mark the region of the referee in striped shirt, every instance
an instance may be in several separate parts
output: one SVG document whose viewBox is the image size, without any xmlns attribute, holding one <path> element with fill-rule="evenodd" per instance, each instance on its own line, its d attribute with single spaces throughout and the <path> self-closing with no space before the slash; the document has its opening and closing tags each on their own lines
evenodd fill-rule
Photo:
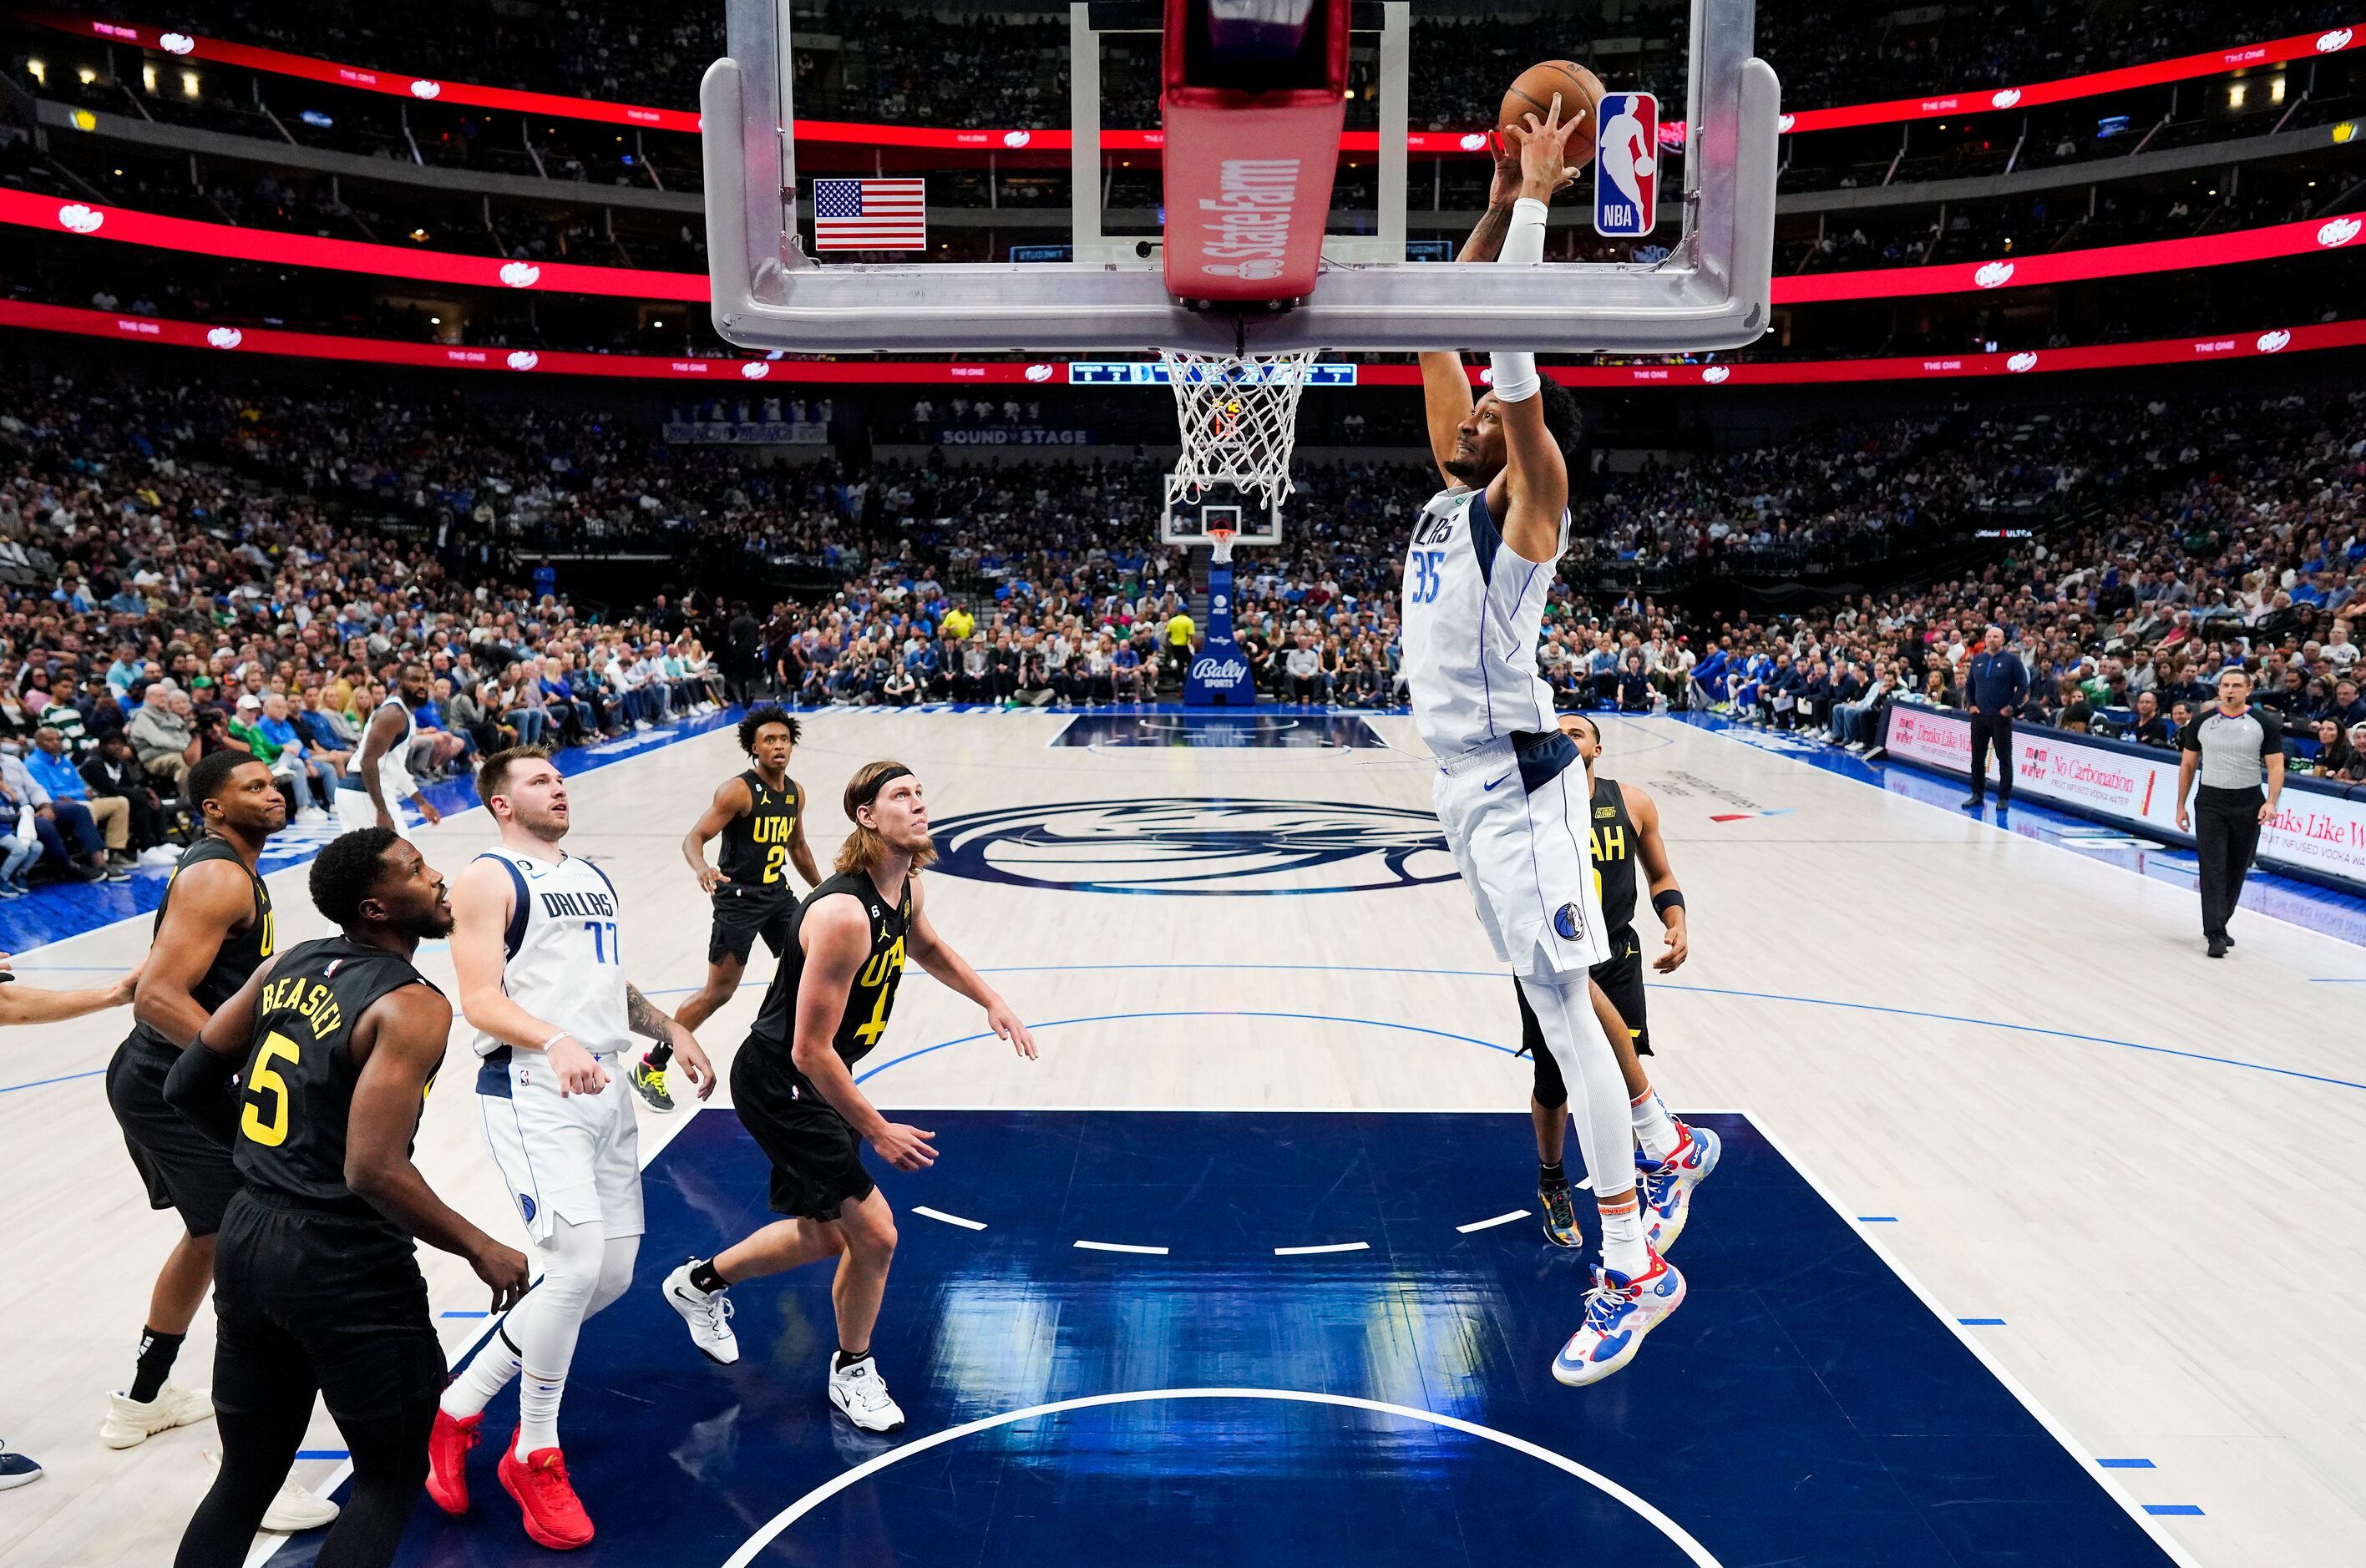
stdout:
<svg viewBox="0 0 2366 1568">
<path fill-rule="evenodd" d="M 2217 678 L 2218 700 L 2181 731 L 2176 826 L 2196 836 L 2203 919 L 2209 957 L 2221 959 L 2235 943 L 2226 927 L 2238 901 L 2263 827 L 2273 821 L 2284 777 L 2282 721 L 2273 710 L 2249 703 L 2251 680 L 2241 666 L 2229 666 Z"/>
</svg>

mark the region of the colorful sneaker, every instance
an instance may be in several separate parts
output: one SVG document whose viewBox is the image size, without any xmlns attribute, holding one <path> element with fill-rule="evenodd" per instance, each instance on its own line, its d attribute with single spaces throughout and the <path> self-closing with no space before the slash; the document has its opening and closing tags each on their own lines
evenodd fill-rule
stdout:
<svg viewBox="0 0 2366 1568">
<path fill-rule="evenodd" d="M 651 1066 L 644 1058 L 635 1063 L 628 1075 L 629 1084 L 649 1108 L 659 1113 L 670 1113 L 677 1107 L 667 1088 L 667 1069 Z"/>
<path fill-rule="evenodd" d="M 831 1403 L 858 1427 L 870 1432 L 894 1432 L 905 1425 L 905 1415 L 890 1396 L 871 1356 L 867 1355 L 841 1369 L 833 1365 L 827 1387 Z"/>
<path fill-rule="evenodd" d="M 482 1413 L 465 1418 L 455 1418 L 439 1408 L 432 1427 L 428 1450 L 431 1467 L 425 1488 L 433 1500 L 445 1514 L 456 1517 L 468 1513 L 469 1502 L 466 1468 L 468 1454 L 479 1441 Z"/>
<path fill-rule="evenodd" d="M 1683 1276 L 1655 1253 L 1650 1270 L 1634 1279 L 1597 1267 L 1594 1286 L 1586 1295 L 1584 1320 L 1553 1361 L 1551 1372 L 1556 1380 L 1570 1386 L 1583 1386 L 1612 1375 L 1632 1361 L 1647 1333 L 1682 1305 L 1686 1288 Z"/>
<path fill-rule="evenodd" d="M 1664 1256 L 1683 1232 L 1692 1209 L 1691 1188 L 1684 1181 L 1674 1159 L 1664 1164 L 1653 1164 L 1639 1150 L 1635 1156 L 1638 1169 L 1638 1192 L 1642 1206 L 1647 1241 L 1654 1252 Z"/>
<path fill-rule="evenodd" d="M 1566 1183 L 1552 1187 L 1539 1186 L 1538 1194 L 1543 1209 L 1543 1229 L 1549 1242 L 1565 1249 L 1580 1247 L 1582 1238 L 1577 1226 L 1571 1189 Z"/>
<path fill-rule="evenodd" d="M 1667 1163 L 1674 1168 L 1687 1189 L 1696 1187 L 1712 1173 L 1721 1155 L 1721 1140 L 1715 1129 L 1692 1127 L 1681 1119 L 1671 1117 L 1681 1137 L 1680 1142 Z"/>
<path fill-rule="evenodd" d="M 710 1360 L 727 1366 L 739 1361 L 739 1350 L 730 1321 L 734 1307 L 722 1289 L 704 1293 L 690 1282 L 691 1268 L 698 1260 L 693 1259 L 668 1274 L 661 1287 L 665 1300 L 685 1321 L 695 1347 Z"/>
<path fill-rule="evenodd" d="M 535 1450 L 521 1462 L 515 1455 L 515 1436 L 502 1451 L 497 1469 L 498 1480 L 520 1505 L 524 1530 L 535 1542 L 550 1550 L 566 1551 L 581 1547 L 593 1540 L 593 1527 L 571 1487 L 561 1450 L 554 1446 Z"/>
</svg>

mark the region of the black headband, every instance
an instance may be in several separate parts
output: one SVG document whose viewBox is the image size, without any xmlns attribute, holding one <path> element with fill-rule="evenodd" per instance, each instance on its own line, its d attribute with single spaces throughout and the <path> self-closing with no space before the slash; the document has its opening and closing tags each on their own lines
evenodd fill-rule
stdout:
<svg viewBox="0 0 2366 1568">
<path fill-rule="evenodd" d="M 912 776 L 913 769 L 899 764 L 891 767 L 873 781 L 867 791 L 851 801 L 849 810 L 850 818 L 853 812 L 874 803 L 877 795 L 885 785 L 900 777 Z"/>
</svg>

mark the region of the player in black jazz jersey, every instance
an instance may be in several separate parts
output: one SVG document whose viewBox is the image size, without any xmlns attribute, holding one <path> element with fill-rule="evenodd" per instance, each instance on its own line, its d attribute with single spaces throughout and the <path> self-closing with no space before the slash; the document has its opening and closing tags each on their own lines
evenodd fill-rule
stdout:
<svg viewBox="0 0 2366 1568">
<path fill-rule="evenodd" d="M 838 1346 L 827 1382 L 829 1400 L 865 1431 L 894 1432 L 904 1421 L 872 1361 L 871 1343 L 896 1239 L 893 1214 L 859 1158 L 864 1141 L 898 1170 L 918 1170 L 934 1163 L 933 1133 L 886 1120 L 857 1087 L 851 1068 L 879 1045 L 885 1030 L 907 955 L 941 982 L 984 1007 L 991 1030 L 1028 1059 L 1038 1054 L 1031 1035 L 1004 1000 L 938 935 L 927 917 L 917 873 L 933 858 L 922 786 L 903 764 L 881 760 L 858 768 L 843 792 L 843 810 L 856 826 L 837 855 L 836 872 L 805 901 L 753 1029 L 737 1056 L 730 1077 L 734 1104 L 745 1126 L 772 1160 L 771 1207 L 785 1216 L 705 1260 L 694 1258 L 668 1276 L 661 1288 L 704 1354 L 727 1365 L 739 1358 L 723 1294 L 728 1285 L 834 1257 Z"/>
<path fill-rule="evenodd" d="M 1714 1168 L 1721 1148 L 1714 1129 L 1693 1127 L 1668 1114 L 1640 1065 L 1639 1054 L 1651 1054 L 1639 940 L 1634 929 L 1637 862 L 1641 862 L 1665 936 L 1652 968 L 1663 974 L 1674 972 L 1688 958 L 1688 924 L 1684 900 L 1660 833 L 1656 801 L 1639 787 L 1595 776 L 1603 740 L 1596 722 L 1582 712 L 1560 715 L 1558 727 L 1573 741 L 1584 764 L 1590 803 L 1590 854 L 1613 956 L 1589 971 L 1599 993 L 1617 1016 L 1603 1020 L 1615 1042 L 1629 1100 L 1648 1239 L 1661 1254 L 1673 1246 L 1689 1215 L 1691 1192 Z M 1523 1049 L 1537 1064 L 1531 1104 L 1539 1164 L 1539 1194 L 1548 1238 L 1563 1248 L 1580 1245 L 1568 1177 L 1563 1168 L 1568 1092 L 1551 1053 L 1543 1048 L 1539 1025 L 1522 991 Z"/>
<path fill-rule="evenodd" d="M 449 1002 L 411 965 L 420 940 L 447 935 L 454 925 L 444 879 L 389 827 L 347 833 L 322 850 L 309 874 L 313 902 L 342 935 L 302 944 L 265 962 L 215 1014 L 172 1069 L 164 1092 L 194 1126 L 229 1150 L 243 1184 L 227 1206 L 216 1260 L 219 1338 L 213 1394 L 223 1447 L 221 1470 L 183 1537 L 175 1568 L 229 1568 L 244 1561 L 274 1491 L 299 1447 L 318 1392 L 336 1421 L 355 1464 L 351 1499 L 321 1549 L 320 1561 L 356 1568 L 390 1562 L 427 1477 L 427 1440 L 446 1372 L 412 1238 L 468 1259 L 503 1311 L 527 1288 L 526 1260 L 451 1211 L 411 1164 L 411 1144 L 453 1021 Z"/>
<path fill-rule="evenodd" d="M 734 996 L 759 935 L 777 959 L 783 953 L 798 908 L 787 878 L 790 866 L 810 889 L 822 880 L 804 831 L 805 794 L 786 772 L 800 730 L 798 722 L 780 707 L 766 704 L 749 711 L 738 727 L 738 742 L 755 767 L 724 782 L 682 844 L 682 853 L 714 903 L 706 984 L 675 1011 L 681 1025 L 693 1031 Z M 668 1113 L 675 1108 L 666 1079 L 672 1047 L 659 1043 L 631 1069 L 627 1081 L 651 1109 Z M 707 865 L 704 846 L 720 835 L 719 867 Z"/>
<path fill-rule="evenodd" d="M 184 786 L 203 823 L 203 834 L 181 857 L 155 915 L 153 942 L 133 1000 L 135 1025 L 108 1064 L 106 1080 L 108 1099 L 154 1209 L 175 1208 L 186 1230 L 155 1280 L 133 1382 L 127 1391 L 111 1394 L 100 1437 L 111 1448 L 129 1448 L 171 1428 L 204 1419 L 212 1412 L 202 1389 L 175 1389 L 165 1380 L 211 1279 L 214 1238 L 239 1180 L 225 1151 L 196 1133 L 163 1100 L 164 1076 L 215 1009 L 231 997 L 275 948 L 270 895 L 255 868 L 266 840 L 287 824 L 286 804 L 267 767 L 244 753 L 226 750 L 203 758 L 190 769 Z M 333 1517 L 333 1508 L 315 1503 L 313 1525 Z"/>
</svg>

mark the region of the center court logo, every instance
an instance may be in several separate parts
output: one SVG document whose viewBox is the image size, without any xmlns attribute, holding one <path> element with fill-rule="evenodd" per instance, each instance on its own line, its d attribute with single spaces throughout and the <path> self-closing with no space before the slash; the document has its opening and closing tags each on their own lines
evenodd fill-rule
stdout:
<svg viewBox="0 0 2366 1568">
<path fill-rule="evenodd" d="M 955 817 L 933 825 L 939 871 L 971 879 L 1073 891 L 1181 896 L 1249 896 L 1351 892 L 1417 886 L 1454 879 L 1457 870 L 1435 817 L 1426 812 L 1345 802 L 1210 798 L 1156 798 L 1031 805 Z"/>
</svg>

